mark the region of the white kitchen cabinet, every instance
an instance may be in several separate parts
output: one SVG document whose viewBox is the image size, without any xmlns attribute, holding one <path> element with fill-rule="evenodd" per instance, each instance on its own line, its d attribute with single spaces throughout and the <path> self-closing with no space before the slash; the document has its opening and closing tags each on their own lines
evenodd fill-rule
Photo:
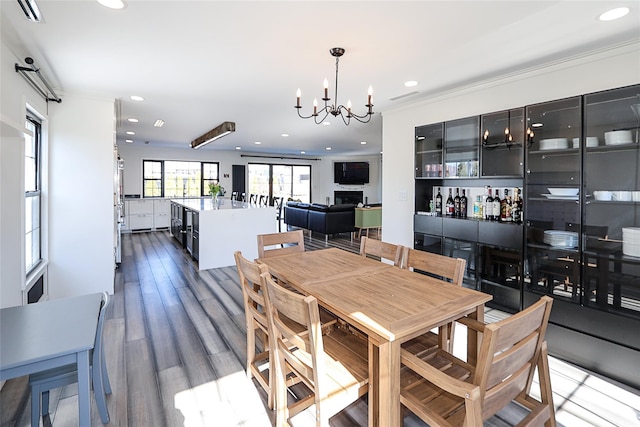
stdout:
<svg viewBox="0 0 640 427">
<path fill-rule="evenodd" d="M 134 200 L 125 200 L 128 229 L 132 231 L 145 230 L 149 230 L 153 228 L 154 224 L 154 211 L 153 200 L 136 199 Z"/>
<path fill-rule="evenodd" d="M 153 199 L 153 229 L 162 229 L 169 228 L 171 220 L 171 203 L 169 199 Z"/>
</svg>

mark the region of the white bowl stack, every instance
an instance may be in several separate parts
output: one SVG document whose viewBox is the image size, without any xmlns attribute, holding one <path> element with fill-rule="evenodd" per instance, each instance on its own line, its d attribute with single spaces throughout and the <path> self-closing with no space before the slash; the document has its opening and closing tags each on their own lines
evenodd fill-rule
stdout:
<svg viewBox="0 0 640 427">
<path fill-rule="evenodd" d="M 574 248 L 578 246 L 578 233 L 560 230 L 545 230 L 543 239 L 544 243 L 548 244 L 555 247 Z"/>
<path fill-rule="evenodd" d="M 640 227 L 622 227 L 622 239 L 623 243 L 622 248 L 623 254 L 629 256 L 640 257 Z"/>
</svg>

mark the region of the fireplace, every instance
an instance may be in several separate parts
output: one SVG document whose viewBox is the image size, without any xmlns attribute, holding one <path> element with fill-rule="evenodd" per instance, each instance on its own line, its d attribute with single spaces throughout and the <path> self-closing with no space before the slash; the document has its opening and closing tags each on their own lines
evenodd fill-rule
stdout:
<svg viewBox="0 0 640 427">
<path fill-rule="evenodd" d="M 357 204 L 363 202 L 363 191 L 334 191 L 334 201 L 336 205 L 341 204 Z"/>
</svg>

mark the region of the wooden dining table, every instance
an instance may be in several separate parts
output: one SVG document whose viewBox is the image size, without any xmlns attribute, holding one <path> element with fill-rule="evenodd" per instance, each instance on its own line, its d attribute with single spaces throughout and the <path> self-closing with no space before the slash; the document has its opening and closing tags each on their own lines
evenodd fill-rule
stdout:
<svg viewBox="0 0 640 427">
<path fill-rule="evenodd" d="M 316 297 L 320 304 L 367 335 L 369 346 L 369 426 L 401 426 L 400 381 L 400 350 L 403 343 L 432 329 L 464 316 L 468 316 L 482 321 L 484 316 L 484 304 L 492 299 L 491 295 L 451 284 L 439 279 L 405 270 L 379 261 L 335 248 L 266 258 L 257 261 L 267 265 L 271 274 L 279 280 L 288 284 L 302 293 Z M 474 333 L 468 333 L 468 360 L 473 364 L 477 356 L 478 338 Z"/>
</svg>

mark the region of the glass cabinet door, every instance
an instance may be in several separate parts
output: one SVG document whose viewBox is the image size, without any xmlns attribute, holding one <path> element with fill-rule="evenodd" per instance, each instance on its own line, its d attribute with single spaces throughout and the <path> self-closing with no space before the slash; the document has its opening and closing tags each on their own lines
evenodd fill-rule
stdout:
<svg viewBox="0 0 640 427">
<path fill-rule="evenodd" d="M 524 107 L 505 111 L 482 115 L 481 120 L 481 141 L 482 147 L 481 156 L 481 175 L 485 177 L 508 176 L 523 177 L 523 158 L 525 138 L 524 121 Z"/>
<path fill-rule="evenodd" d="M 621 312 L 640 319 L 640 151 L 639 146 L 640 132 L 640 84 L 629 87 L 585 95 L 585 136 L 584 165 L 583 192 L 586 196 L 582 237 L 584 242 L 584 304 L 604 310 Z"/>
<path fill-rule="evenodd" d="M 445 122 L 445 139 L 444 143 L 445 153 L 445 178 L 473 178 L 478 177 L 479 155 L 478 143 L 479 133 L 479 116 L 472 117 Z"/>
<path fill-rule="evenodd" d="M 443 174 L 442 159 L 443 135 L 443 124 L 441 123 L 415 127 L 415 178 L 442 178 Z"/>
<path fill-rule="evenodd" d="M 548 183 L 554 185 L 579 186 L 580 164 L 579 145 L 581 134 L 581 102 L 579 97 L 567 99 L 529 106 L 526 109 L 526 126 L 525 137 L 527 141 L 527 180 L 531 183 Z"/>
<path fill-rule="evenodd" d="M 562 298 L 576 303 L 580 303 L 580 254 L 579 250 L 580 214 L 580 191 L 581 160 L 579 146 L 581 134 L 581 97 L 576 97 L 526 107 L 527 138 L 526 157 L 525 215 L 526 233 L 524 286 L 526 291 Z"/>
</svg>

